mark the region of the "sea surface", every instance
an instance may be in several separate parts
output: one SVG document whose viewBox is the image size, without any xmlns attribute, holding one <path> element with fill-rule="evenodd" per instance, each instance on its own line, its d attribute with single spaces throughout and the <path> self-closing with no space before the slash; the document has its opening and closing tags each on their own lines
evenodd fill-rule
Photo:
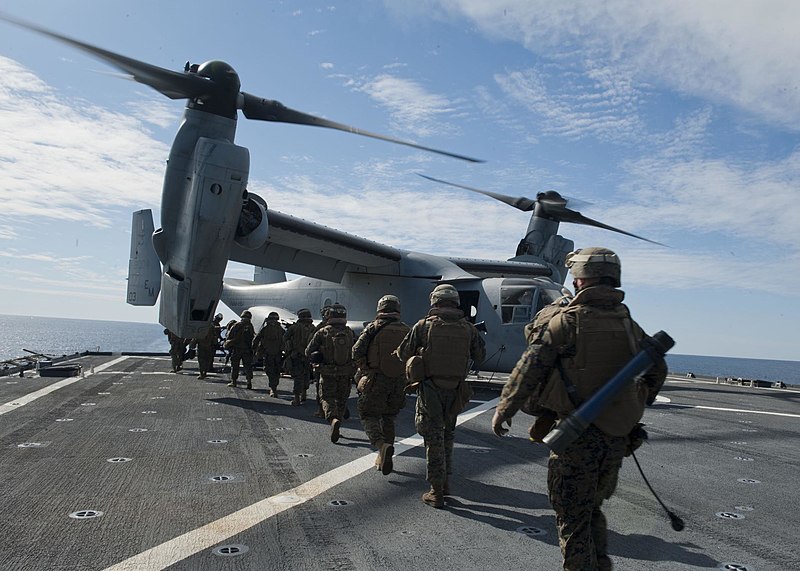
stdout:
<svg viewBox="0 0 800 571">
<path fill-rule="evenodd" d="M 158 324 L 4 315 L 0 315 L 0 361 L 16 358 L 29 354 L 25 350 L 56 356 L 84 351 L 129 352 L 168 352 L 169 348 L 162 326 Z M 668 354 L 667 361 L 671 373 L 683 375 L 691 372 L 699 376 L 726 377 L 780 381 L 793 385 L 800 385 L 800 362 L 775 360 Z"/>
</svg>

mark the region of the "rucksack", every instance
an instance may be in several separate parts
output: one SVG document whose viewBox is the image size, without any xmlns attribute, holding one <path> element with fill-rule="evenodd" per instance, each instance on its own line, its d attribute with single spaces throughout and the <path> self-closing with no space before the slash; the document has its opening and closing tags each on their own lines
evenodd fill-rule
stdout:
<svg viewBox="0 0 800 571">
<path fill-rule="evenodd" d="M 352 331 L 349 327 L 339 328 L 328 326 L 325 334 L 325 338 L 321 348 L 326 364 L 341 366 L 350 365 L 352 362 L 352 349 L 354 342 L 354 335 Z"/>
<path fill-rule="evenodd" d="M 403 376 L 405 365 L 399 358 L 392 354 L 398 347 L 405 337 L 409 330 L 408 326 L 401 322 L 394 322 L 383 326 L 370 343 L 367 354 L 367 363 L 370 368 L 380 371 L 385 376 L 394 378 Z"/>
</svg>

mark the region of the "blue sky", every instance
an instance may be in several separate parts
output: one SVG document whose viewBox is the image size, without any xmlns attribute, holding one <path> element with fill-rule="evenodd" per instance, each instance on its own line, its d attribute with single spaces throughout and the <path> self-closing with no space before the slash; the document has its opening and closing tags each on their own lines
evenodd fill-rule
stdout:
<svg viewBox="0 0 800 571">
<path fill-rule="evenodd" d="M 335 131 L 239 120 L 237 143 L 251 149 L 250 189 L 264 197 L 272 208 L 395 246 L 429 253 L 501 259 L 511 257 L 527 226 L 527 215 L 490 199 L 426 182 L 416 172 L 504 194 L 533 196 L 549 188 L 586 202 L 583 214 L 671 246 L 665 249 L 597 229 L 562 224 L 561 233 L 581 247 L 600 244 L 616 250 L 623 261 L 623 288 L 635 317 L 648 331 L 667 330 L 677 341 L 675 353 L 798 360 L 800 309 L 800 138 L 800 4 L 792 1 L 637 1 L 433 0 L 318 2 L 160 2 L 3 0 L 1 11 L 110 50 L 166 68 L 181 70 L 186 61 L 225 60 L 238 70 L 244 91 L 337 121 L 487 160 L 473 165 Z M 164 163 L 184 105 L 118 76 L 112 68 L 68 47 L 0 21 L 0 313 L 156 322 L 156 309 L 131 307 L 124 303 L 132 210 L 152 207 L 157 220 Z M 252 277 L 250 268 L 232 264 L 229 276 Z"/>
</svg>

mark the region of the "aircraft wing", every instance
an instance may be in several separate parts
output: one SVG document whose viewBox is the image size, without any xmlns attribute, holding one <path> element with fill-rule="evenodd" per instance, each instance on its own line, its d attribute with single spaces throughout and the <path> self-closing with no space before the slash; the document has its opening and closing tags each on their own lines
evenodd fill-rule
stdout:
<svg viewBox="0 0 800 571">
<path fill-rule="evenodd" d="M 552 270 L 548 265 L 534 262 L 506 261 L 449 257 L 448 260 L 470 274 L 480 278 L 513 277 L 552 277 Z"/>
<path fill-rule="evenodd" d="M 399 263 L 405 252 L 401 250 L 318 224 L 273 210 L 268 210 L 269 233 L 267 242 L 261 247 L 251 250 L 234 243 L 230 257 L 234 261 L 337 282 L 341 280 L 346 270 L 379 271 L 384 274 L 395 275 L 399 273 Z"/>
</svg>

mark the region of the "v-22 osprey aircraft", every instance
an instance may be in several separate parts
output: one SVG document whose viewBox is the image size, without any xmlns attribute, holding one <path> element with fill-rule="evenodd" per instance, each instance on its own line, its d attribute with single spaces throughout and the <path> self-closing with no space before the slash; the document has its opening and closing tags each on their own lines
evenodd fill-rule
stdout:
<svg viewBox="0 0 800 571">
<path fill-rule="evenodd" d="M 250 309 L 256 327 L 273 310 L 286 322 L 296 320 L 295 311 L 307 307 L 318 320 L 325 304 L 341 303 L 347 308 L 349 325 L 357 331 L 374 318 L 377 301 L 385 294 L 395 294 L 401 301 L 403 318 L 410 324 L 427 315 L 429 294 L 440 283 L 453 284 L 459 292 L 461 307 L 467 317 L 485 332 L 487 358 L 478 367 L 485 371 L 510 372 L 526 345 L 523 328 L 541 308 L 570 293 L 563 285 L 567 276 L 564 259 L 574 248 L 573 242 L 557 234 L 560 222 L 588 225 L 614 231 L 653 243 L 658 243 L 588 218 L 566 206 L 568 200 L 555 191 L 539 192 L 535 199 L 509 196 L 449 182 L 420 174 L 426 179 L 483 194 L 531 214 L 527 229 L 512 258 L 504 261 L 440 256 L 399 249 L 270 210 L 270 236 L 261 248 L 245 250 L 234 244 L 234 258 L 256 266 L 253 281 L 225 278 L 221 300 L 236 313 Z M 287 282 L 285 272 L 304 276 Z"/>
<path fill-rule="evenodd" d="M 247 191 L 250 152 L 234 143 L 238 110 L 248 119 L 309 125 L 345 131 L 473 162 L 480 160 L 354 128 L 287 108 L 277 101 L 264 99 L 241 91 L 239 76 L 229 64 L 213 60 L 200 65 L 187 64 L 183 72 L 175 72 L 123 56 L 0 13 L 0 18 L 90 53 L 172 99 L 188 99 L 183 120 L 171 149 L 162 190 L 161 227 L 155 231 L 150 209 L 133 213 L 127 300 L 132 305 L 155 305 L 160 293 L 159 323 L 180 336 L 190 338 L 205 335 L 220 299 L 237 313 L 250 308 L 256 325 L 273 310 L 285 321 L 292 321 L 300 308 L 309 308 L 318 320 L 321 307 L 337 302 L 347 306 L 350 323 L 357 330 L 374 317 L 377 299 L 389 293 L 401 298 L 404 319 L 410 323 L 427 314 L 429 293 L 439 283 L 451 283 L 459 290 L 462 308 L 471 321 L 484 324 L 488 356 L 481 369 L 509 372 L 526 344 L 521 329 L 540 308 L 566 293 L 564 260 L 574 243 L 557 234 L 560 221 L 590 225 L 641 238 L 586 217 L 566 207 L 567 200 L 554 191 L 538 193 L 536 198 L 512 197 L 427 177 L 432 181 L 484 194 L 533 215 L 514 256 L 505 261 L 439 256 L 395 248 L 269 209 L 262 198 Z M 254 281 L 222 279 L 229 259 L 256 267 Z M 305 276 L 286 282 L 285 272 Z"/>
</svg>

